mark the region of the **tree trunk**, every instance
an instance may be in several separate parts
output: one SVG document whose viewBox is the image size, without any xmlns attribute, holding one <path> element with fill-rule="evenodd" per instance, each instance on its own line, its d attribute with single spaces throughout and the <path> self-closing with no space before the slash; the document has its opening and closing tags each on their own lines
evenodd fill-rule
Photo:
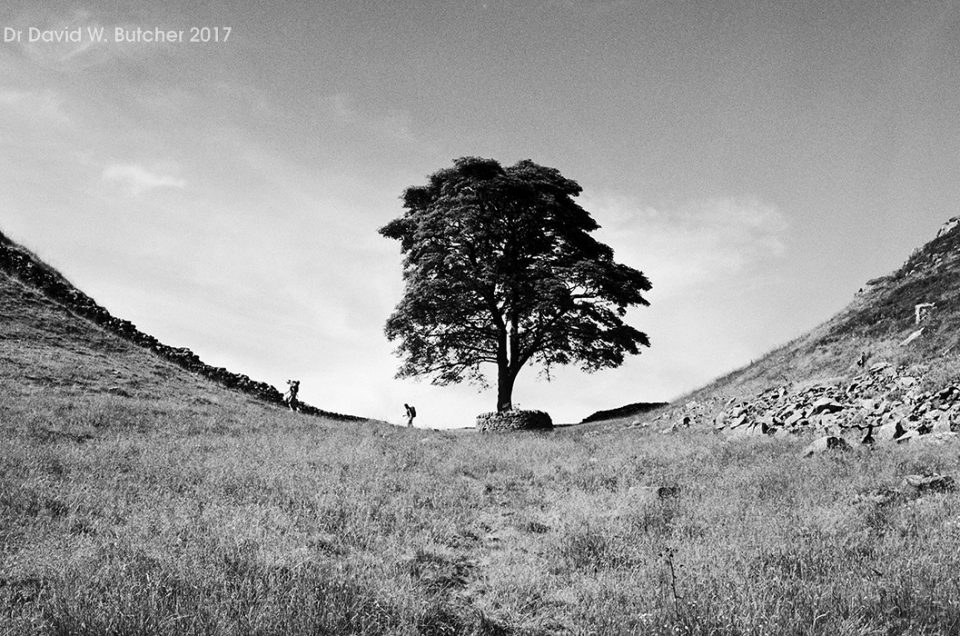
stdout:
<svg viewBox="0 0 960 636">
<path fill-rule="evenodd" d="M 516 376 L 511 371 L 508 367 L 500 366 L 498 369 L 498 388 L 497 411 L 500 412 L 512 410 L 512 393 Z"/>
<path fill-rule="evenodd" d="M 517 364 L 518 350 L 517 317 L 511 317 L 506 323 L 506 333 L 501 335 L 498 359 L 498 390 L 497 411 L 500 412 L 512 410 L 512 393 L 516 377 L 519 370 Z"/>
</svg>

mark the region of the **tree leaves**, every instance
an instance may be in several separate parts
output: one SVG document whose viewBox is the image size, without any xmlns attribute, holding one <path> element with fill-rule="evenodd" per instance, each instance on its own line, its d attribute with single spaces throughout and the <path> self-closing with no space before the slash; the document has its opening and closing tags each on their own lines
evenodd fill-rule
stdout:
<svg viewBox="0 0 960 636">
<path fill-rule="evenodd" d="M 398 342 L 397 354 L 404 360 L 397 376 L 430 376 L 437 385 L 467 380 L 485 385 L 480 365 L 491 363 L 498 365 L 501 409 L 520 367 L 532 360 L 546 367 L 577 362 L 585 371 L 618 366 L 627 354 L 638 354 L 640 346 L 650 346 L 646 335 L 622 322 L 627 306 L 648 304 L 641 294 L 652 287 L 642 272 L 613 261 L 613 251 L 589 235 L 600 226 L 572 199 L 581 193 L 580 185 L 553 169 L 525 160 L 505 169 L 493 159 L 466 157 L 455 160 L 453 166 L 430 175 L 427 185 L 407 188 L 402 195 L 405 213 L 379 230 L 383 236 L 400 241 L 403 255 L 404 297 L 388 320 L 385 331 L 389 340 Z"/>
</svg>

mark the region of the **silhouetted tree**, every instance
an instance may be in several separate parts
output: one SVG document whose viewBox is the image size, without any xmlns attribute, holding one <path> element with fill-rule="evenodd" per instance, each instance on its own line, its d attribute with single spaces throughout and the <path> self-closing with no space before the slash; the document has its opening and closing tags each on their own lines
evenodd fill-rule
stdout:
<svg viewBox="0 0 960 636">
<path fill-rule="evenodd" d="M 497 365 L 497 411 L 511 410 L 513 386 L 520 370 L 529 360 L 546 367 L 578 362 L 587 371 L 620 366 L 626 354 L 639 354 L 639 346 L 650 346 L 646 335 L 623 322 L 627 306 L 649 304 L 640 294 L 652 287 L 643 273 L 613 261 L 613 250 L 589 235 L 600 226 L 573 199 L 583 190 L 576 182 L 563 177 L 559 171 L 524 160 L 506 169 L 493 159 L 466 157 L 454 161 L 454 166 L 429 175 L 427 185 L 410 187 L 402 195 L 405 213 L 379 230 L 383 236 L 401 241 L 405 293 L 384 328 L 389 341 L 399 340 L 397 353 L 403 360 L 397 377 L 431 376 L 433 383 L 443 385 L 467 380 L 487 386 L 480 368 L 485 363 Z"/>
</svg>

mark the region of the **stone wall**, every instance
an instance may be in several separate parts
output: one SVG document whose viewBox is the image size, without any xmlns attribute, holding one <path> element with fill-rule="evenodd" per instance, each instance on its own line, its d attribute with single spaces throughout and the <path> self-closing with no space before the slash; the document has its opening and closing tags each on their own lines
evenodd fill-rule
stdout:
<svg viewBox="0 0 960 636">
<path fill-rule="evenodd" d="M 511 411 L 485 413 L 477 416 L 476 427 L 480 432 L 493 431 L 542 430 L 549 430 L 553 428 L 552 418 L 546 412 L 535 410 L 509 410 Z"/>
</svg>

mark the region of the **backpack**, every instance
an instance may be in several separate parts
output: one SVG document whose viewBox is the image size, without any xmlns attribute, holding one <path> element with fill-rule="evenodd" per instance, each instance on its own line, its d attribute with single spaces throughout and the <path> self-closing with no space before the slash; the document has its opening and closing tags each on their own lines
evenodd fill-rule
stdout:
<svg viewBox="0 0 960 636">
<path fill-rule="evenodd" d="M 412 417 L 416 417 L 417 413 L 415 407 L 411 405 L 409 408 L 409 415 Z"/>
</svg>

